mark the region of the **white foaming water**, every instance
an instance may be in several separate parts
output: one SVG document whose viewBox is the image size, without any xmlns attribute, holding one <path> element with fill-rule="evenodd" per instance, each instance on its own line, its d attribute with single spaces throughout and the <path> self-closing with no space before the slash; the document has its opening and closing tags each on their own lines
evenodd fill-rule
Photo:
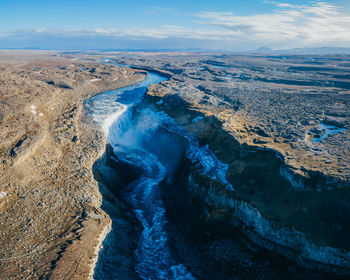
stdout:
<svg viewBox="0 0 350 280">
<path fill-rule="evenodd" d="M 99 94 L 85 102 L 85 106 L 89 113 L 92 117 L 95 122 L 102 128 L 108 139 L 110 133 L 110 129 L 113 123 L 118 119 L 130 108 L 139 101 L 146 91 L 146 89 L 149 85 L 157 83 L 167 79 L 156 74 L 150 73 L 144 81 L 136 85 L 120 89 L 109 91 Z"/>
<path fill-rule="evenodd" d="M 145 109 L 139 113 L 138 119 L 141 121 L 133 122 L 132 109 L 127 111 L 119 118 L 113 124 L 111 128 L 108 136 L 108 140 L 111 145 L 114 146 L 115 151 L 122 150 L 126 147 L 132 147 L 142 149 L 142 142 L 145 136 L 149 134 L 158 129 L 162 121 L 160 117 L 162 116 L 156 113 L 149 109 Z"/>
</svg>

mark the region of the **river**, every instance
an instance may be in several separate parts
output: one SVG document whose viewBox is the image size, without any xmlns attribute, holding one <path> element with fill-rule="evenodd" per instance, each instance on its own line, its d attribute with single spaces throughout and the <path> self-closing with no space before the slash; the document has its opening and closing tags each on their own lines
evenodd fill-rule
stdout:
<svg viewBox="0 0 350 280">
<path fill-rule="evenodd" d="M 128 191 L 123 191 L 123 198 L 132 205 L 134 211 L 143 228 L 135 254 L 136 259 L 135 270 L 139 278 L 144 279 L 194 279 L 182 264 L 178 263 L 172 258 L 167 245 L 167 239 L 165 209 L 161 199 L 158 185 L 165 177 L 167 170 L 155 154 L 145 150 L 144 139 L 152 130 L 158 129 L 160 122 L 160 115 L 150 110 L 143 110 L 135 122 L 132 117 L 134 108 L 141 100 L 148 86 L 167 79 L 150 72 L 146 79 L 142 82 L 130 87 L 102 93 L 91 99 L 86 104 L 87 109 L 94 120 L 101 127 L 119 160 L 127 162 L 142 169 L 142 175 L 127 187 Z"/>
<path fill-rule="evenodd" d="M 113 149 L 113 160 L 118 163 L 126 164 L 138 170 L 138 175 L 128 182 L 118 193 L 118 197 L 127 207 L 120 210 L 110 191 L 102 191 L 104 208 L 112 220 L 112 229 L 103 244 L 104 248 L 100 253 L 98 265 L 95 270 L 94 279 L 214 279 L 279 279 L 274 277 L 283 275 L 289 279 L 313 279 L 312 274 L 305 274 L 288 261 L 248 244 L 239 233 L 232 232 L 232 238 L 221 237 L 196 229 L 191 223 L 185 227 L 172 224 L 168 221 L 167 214 L 168 209 L 162 199 L 160 184 L 171 184 L 179 169 L 181 159 L 185 156 L 204 176 L 221 181 L 229 192 L 237 191 L 226 179 L 227 165 L 221 162 L 207 146 L 201 146 L 195 137 L 189 135 L 166 114 L 143 104 L 143 97 L 150 85 L 168 80 L 154 73 L 149 73 L 145 80 L 133 86 L 101 93 L 86 101 L 85 106 L 90 117 L 101 127 Z M 207 252 L 214 249 L 218 251 L 219 259 L 229 255 L 229 262 L 224 261 L 214 262 Z M 126 220 L 122 217 L 124 210 L 136 219 L 139 225 L 126 225 Z M 136 237 L 136 246 L 130 245 Z M 125 251 L 134 248 L 131 255 Z M 199 117 L 192 119 L 194 123 L 198 121 Z M 184 217 L 187 213 L 177 214 Z"/>
</svg>

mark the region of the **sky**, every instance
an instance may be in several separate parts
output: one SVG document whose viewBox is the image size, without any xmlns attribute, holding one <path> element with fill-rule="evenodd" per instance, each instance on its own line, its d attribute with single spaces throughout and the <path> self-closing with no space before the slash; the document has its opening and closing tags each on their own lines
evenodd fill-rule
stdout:
<svg viewBox="0 0 350 280">
<path fill-rule="evenodd" d="M 320 1 L 296 0 L 202 0 L 198 1 L 184 0 L 150 0 L 146 1 L 142 0 L 83 0 L 0 0 L 0 48 L 82 49 L 204 49 L 238 51 L 254 50 L 262 46 L 277 49 L 313 47 L 350 47 L 350 0 L 324 0 Z"/>
</svg>

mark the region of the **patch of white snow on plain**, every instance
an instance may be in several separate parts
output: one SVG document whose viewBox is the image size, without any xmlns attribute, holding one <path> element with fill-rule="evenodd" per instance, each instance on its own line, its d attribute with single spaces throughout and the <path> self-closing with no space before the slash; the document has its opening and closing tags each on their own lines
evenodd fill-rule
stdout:
<svg viewBox="0 0 350 280">
<path fill-rule="evenodd" d="M 41 117 L 45 115 L 43 113 L 39 113 L 40 118 Z"/>
<path fill-rule="evenodd" d="M 7 196 L 8 196 L 8 193 L 2 191 L 1 193 L 0 191 L 0 198 Z"/>
<path fill-rule="evenodd" d="M 31 112 L 36 115 L 37 114 L 36 111 L 36 106 L 35 105 L 31 105 Z"/>
<path fill-rule="evenodd" d="M 102 79 L 96 79 L 98 78 L 94 79 L 90 79 L 89 82 L 101 81 L 100 80 Z"/>
</svg>

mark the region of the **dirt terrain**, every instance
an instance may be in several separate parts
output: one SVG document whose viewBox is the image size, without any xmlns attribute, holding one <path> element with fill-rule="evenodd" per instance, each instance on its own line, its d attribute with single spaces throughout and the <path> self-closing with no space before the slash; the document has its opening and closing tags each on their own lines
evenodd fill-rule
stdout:
<svg viewBox="0 0 350 280">
<path fill-rule="evenodd" d="M 84 121 L 83 101 L 99 92 L 125 86 L 143 80 L 145 75 L 139 72 L 120 68 L 105 64 L 99 64 L 81 60 L 64 58 L 56 52 L 2 51 L 0 55 L 0 158 L 0 232 L 0 270 L 2 279 L 36 278 L 49 276 L 53 279 L 86 279 L 93 272 L 92 268 L 96 259 L 99 246 L 110 227 L 110 218 L 100 209 L 101 197 L 96 182 L 93 178 L 92 165 L 105 149 L 105 140 L 103 134 L 88 121 Z"/>
</svg>

